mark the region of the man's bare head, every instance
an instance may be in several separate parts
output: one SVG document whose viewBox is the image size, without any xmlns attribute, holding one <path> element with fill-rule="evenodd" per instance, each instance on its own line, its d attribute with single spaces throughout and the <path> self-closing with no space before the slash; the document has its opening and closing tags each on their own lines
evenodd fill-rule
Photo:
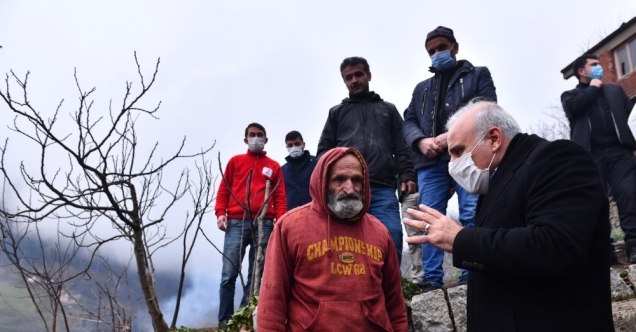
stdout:
<svg viewBox="0 0 636 332">
<path fill-rule="evenodd" d="M 516 134 L 520 132 L 519 126 L 511 115 L 504 111 L 500 106 L 493 102 L 473 100 L 459 110 L 449 119 L 447 124 L 448 134 L 447 138 L 448 148 L 452 161 L 473 150 L 473 160 L 479 169 L 486 169 L 492 160 L 492 168 L 497 167 L 502 158 L 509 143 Z"/>
</svg>

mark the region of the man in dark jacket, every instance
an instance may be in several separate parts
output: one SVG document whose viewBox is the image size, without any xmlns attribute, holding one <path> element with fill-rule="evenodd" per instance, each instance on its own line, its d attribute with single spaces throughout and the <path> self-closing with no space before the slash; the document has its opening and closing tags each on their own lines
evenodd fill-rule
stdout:
<svg viewBox="0 0 636 332">
<path fill-rule="evenodd" d="M 634 164 L 634 157 L 636 153 L 636 143 L 627 123 L 633 104 L 620 86 L 615 84 L 604 84 L 601 80 L 603 73 L 603 69 L 595 55 L 586 54 L 574 60 L 573 71 L 579 82 L 575 89 L 564 92 L 561 96 L 563 107 L 570 124 L 571 140 L 577 142 L 592 154 L 599 168 L 604 183 L 609 185 L 618 209 L 621 227 L 625 234 L 626 249 L 628 258 L 631 263 L 636 263 L 636 168 Z"/>
<path fill-rule="evenodd" d="M 458 198 L 460 222 L 466 227 L 473 227 L 477 196 L 458 186 L 449 175 L 448 168 L 450 158 L 447 149 L 445 124 L 448 118 L 459 108 L 475 97 L 496 102 L 497 99 L 493 80 L 487 67 L 476 67 L 466 60 L 456 60 L 459 46 L 451 29 L 440 26 L 427 35 L 425 47 L 432 60 L 432 66 L 430 70 L 434 76 L 418 84 L 413 93 L 411 102 L 405 113 L 405 119 L 403 125 L 404 137 L 413 154 L 414 165 L 417 172 L 420 202 L 445 214 L 450 191 L 455 187 Z M 423 245 L 423 263 L 424 267 L 423 290 L 427 291 L 443 288 L 443 251 L 429 245 Z M 467 271 L 463 270 L 458 281 L 463 285 L 466 281 Z"/>
<path fill-rule="evenodd" d="M 614 331 L 611 303 L 609 260 L 606 249 L 609 245 L 608 203 L 597 167 L 591 156 L 577 144 L 567 140 L 547 141 L 537 136 L 521 133 L 515 120 L 494 102 L 470 103 L 449 120 L 448 143 L 452 165 L 449 171 L 459 184 L 469 190 L 474 189 L 480 192 L 475 228 L 464 228 L 432 208 L 420 205 L 422 211 L 408 209 L 414 220 L 405 219 L 405 224 L 425 231 L 426 235 L 407 238 L 407 242 L 432 244 L 452 253 L 454 266 L 470 269 L 467 292 L 467 328 L 469 332 L 526 331 Z"/>
<path fill-rule="evenodd" d="M 402 192 L 404 197 L 415 191 L 415 175 L 411 155 L 404 143 L 402 132 L 402 118 L 394 105 L 382 100 L 379 95 L 369 90 L 371 75 L 367 61 L 360 57 L 352 57 L 344 60 L 340 67 L 341 75 L 349 92 L 349 98 L 344 99 L 342 103 L 330 109 L 318 146 L 317 154 L 319 158 L 325 152 L 335 147 L 352 147 L 360 151 L 368 166 L 371 185 L 371 202 L 368 212 L 380 220 L 390 232 L 397 250 L 398 258 L 401 262 L 403 236 L 399 205 L 396 193 L 396 183 L 400 182 Z"/>
<path fill-rule="evenodd" d="M 285 140 L 286 145 L 289 155 L 285 158 L 287 163 L 282 166 L 283 175 L 286 189 L 287 205 L 287 209 L 290 210 L 308 203 L 311 201 L 309 190 L 310 177 L 317 163 L 317 157 L 310 155 L 309 151 L 305 149 L 305 143 L 300 132 L 296 131 L 291 131 L 286 135 Z"/>
</svg>

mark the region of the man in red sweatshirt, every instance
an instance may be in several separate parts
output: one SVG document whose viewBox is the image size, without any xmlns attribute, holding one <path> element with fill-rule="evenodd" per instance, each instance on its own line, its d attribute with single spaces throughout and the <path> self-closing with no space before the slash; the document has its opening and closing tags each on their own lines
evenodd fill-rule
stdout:
<svg viewBox="0 0 636 332">
<path fill-rule="evenodd" d="M 279 164 L 266 156 L 266 151 L 263 150 L 267 140 L 265 128 L 257 123 L 251 123 L 245 130 L 245 137 L 244 141 L 248 146 L 247 153 L 234 156 L 228 162 L 217 194 L 215 210 L 217 218 L 217 225 L 220 230 L 225 232 L 222 273 L 220 289 L 219 326 L 227 322 L 234 313 L 234 297 L 236 280 L 247 245 L 250 245 L 249 258 L 249 269 L 241 305 L 244 306 L 250 291 L 254 263 L 255 259 L 258 227 L 255 221 L 260 214 L 264 212 L 262 246 L 265 253 L 274 222 L 286 212 L 286 202 L 285 187 L 282 172 Z M 266 194 L 266 188 L 269 188 L 269 198 Z M 264 208 L 266 199 L 268 203 Z"/>
<path fill-rule="evenodd" d="M 276 331 L 407 331 L 407 317 L 401 287 L 401 279 L 396 250 L 388 230 L 378 219 L 367 213 L 370 201 L 370 184 L 367 166 L 361 154 L 353 148 L 338 147 L 328 151 L 320 158 L 310 178 L 311 203 L 291 211 L 278 221 L 273 231 L 268 250 L 258 308 L 257 323 L 259 332 Z"/>
</svg>

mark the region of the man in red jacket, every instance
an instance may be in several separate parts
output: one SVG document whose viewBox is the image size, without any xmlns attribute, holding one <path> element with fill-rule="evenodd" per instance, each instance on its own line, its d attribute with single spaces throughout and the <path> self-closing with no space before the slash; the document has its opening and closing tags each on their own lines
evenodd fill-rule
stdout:
<svg viewBox="0 0 636 332">
<path fill-rule="evenodd" d="M 277 222 L 270 242 L 258 307 L 257 324 L 259 332 L 276 331 L 407 331 L 407 317 L 401 287 L 401 279 L 396 250 L 389 232 L 377 218 L 367 213 L 371 199 L 369 174 L 367 166 L 360 152 L 352 148 L 339 147 L 327 151 L 319 160 L 310 178 L 310 192 L 312 202 L 291 211 Z"/>
<path fill-rule="evenodd" d="M 258 227 L 254 221 L 264 212 L 262 246 L 265 253 L 274 222 L 286 212 L 286 202 L 284 181 L 280 166 L 277 162 L 267 157 L 263 147 L 267 142 L 265 127 L 257 123 L 250 123 L 246 129 L 244 142 L 248 145 L 247 153 L 234 156 L 229 160 L 218 191 L 215 208 L 218 228 L 225 233 L 223 256 L 222 278 L 220 288 L 220 303 L 218 319 L 220 325 L 228 321 L 234 313 L 234 297 L 236 280 L 247 245 L 250 245 L 249 258 L 249 268 L 241 305 L 244 306 L 250 291 L 256 248 Z M 263 206 L 267 200 L 267 207 Z"/>
</svg>

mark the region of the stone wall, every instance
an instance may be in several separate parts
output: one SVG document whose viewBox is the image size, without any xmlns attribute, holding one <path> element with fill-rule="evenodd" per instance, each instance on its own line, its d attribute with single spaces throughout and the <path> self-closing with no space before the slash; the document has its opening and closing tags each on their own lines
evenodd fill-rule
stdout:
<svg viewBox="0 0 636 332">
<path fill-rule="evenodd" d="M 437 332 L 466 332 L 466 292 L 467 286 L 457 286 L 442 290 L 437 290 L 414 296 L 411 301 L 412 319 L 411 331 L 416 332 L 424 331 Z M 636 332 L 636 295 L 633 290 L 636 283 L 636 263 L 625 270 L 619 271 L 610 268 L 610 273 L 612 288 L 612 303 L 615 331 L 628 332 Z"/>
</svg>

